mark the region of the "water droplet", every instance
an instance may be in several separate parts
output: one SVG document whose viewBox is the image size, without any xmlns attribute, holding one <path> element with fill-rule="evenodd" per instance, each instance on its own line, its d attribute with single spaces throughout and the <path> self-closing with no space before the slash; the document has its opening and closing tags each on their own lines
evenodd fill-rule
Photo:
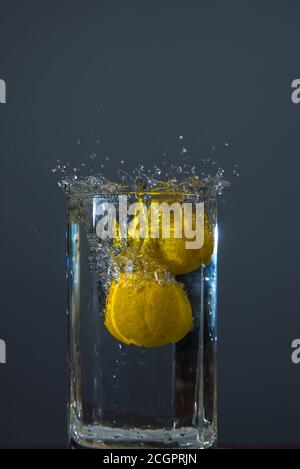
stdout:
<svg viewBox="0 0 300 469">
<path fill-rule="evenodd" d="M 118 386 L 118 379 L 116 374 L 113 374 L 113 380 L 112 385 L 115 390 Z"/>
<path fill-rule="evenodd" d="M 97 378 L 94 378 L 94 389 L 97 390 L 98 384 Z"/>
<path fill-rule="evenodd" d="M 122 160 L 119 162 L 123 165 L 125 162 L 126 161 Z"/>
<path fill-rule="evenodd" d="M 127 353 L 125 349 L 123 347 L 120 351 L 121 356 L 126 356 Z"/>
<path fill-rule="evenodd" d="M 79 137 L 77 140 L 77 144 L 78 146 L 81 142 L 81 139 Z"/>
<path fill-rule="evenodd" d="M 35 227 L 34 230 L 35 233 L 37 233 L 41 230 L 40 229 L 39 227 Z"/>
<path fill-rule="evenodd" d="M 134 268 L 134 264 L 133 260 L 128 260 L 126 263 L 125 270 L 128 274 L 129 273 L 133 272 Z"/>
</svg>

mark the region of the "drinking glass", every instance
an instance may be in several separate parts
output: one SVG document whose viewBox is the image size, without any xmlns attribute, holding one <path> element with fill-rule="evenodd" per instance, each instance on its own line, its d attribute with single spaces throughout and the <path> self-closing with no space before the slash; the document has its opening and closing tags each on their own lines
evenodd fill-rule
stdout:
<svg viewBox="0 0 300 469">
<path fill-rule="evenodd" d="M 107 205 L 115 207 L 115 214 L 119 215 L 120 196 L 128 197 L 128 203 L 137 200 L 136 194 L 121 192 L 105 194 L 70 194 L 68 201 L 68 246 L 67 259 L 69 338 L 69 433 L 71 447 L 88 448 L 146 447 L 151 448 L 211 448 L 216 442 L 216 299 L 217 273 L 217 244 L 216 199 L 204 200 L 205 215 L 208 221 L 213 250 L 209 259 L 190 272 L 174 275 L 167 273 L 172 281 L 181 285 L 190 303 L 193 321 L 192 329 L 180 340 L 175 343 L 152 346 L 129 344 L 115 337 L 107 328 L 105 322 L 108 298 L 113 282 L 116 286 L 121 270 L 128 276 L 137 269 L 133 258 L 126 259 L 126 246 L 131 243 L 115 232 L 115 237 L 99 238 L 97 227 Z M 179 199 L 173 194 L 156 194 L 146 193 L 138 196 L 147 206 L 158 197 L 169 204 L 171 199 Z M 140 266 L 145 255 L 145 266 L 137 271 L 136 280 L 137 284 L 147 268 L 147 255 L 141 248 L 136 255 Z M 192 203 L 203 202 L 198 195 L 181 194 L 181 199 Z M 118 256 L 125 257 L 123 264 L 118 264 Z"/>
</svg>

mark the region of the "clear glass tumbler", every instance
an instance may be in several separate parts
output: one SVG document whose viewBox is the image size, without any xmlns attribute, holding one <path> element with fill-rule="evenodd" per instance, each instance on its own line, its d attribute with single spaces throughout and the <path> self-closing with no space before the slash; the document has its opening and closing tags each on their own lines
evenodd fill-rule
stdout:
<svg viewBox="0 0 300 469">
<path fill-rule="evenodd" d="M 198 195 L 155 193 L 140 194 L 125 193 L 77 195 L 68 196 L 68 251 L 67 255 L 69 335 L 69 373 L 70 385 L 69 408 L 69 426 L 71 446 L 79 448 L 149 447 L 156 448 L 205 448 L 214 446 L 216 439 L 216 318 L 217 239 L 216 200 L 204 200 L 205 225 L 209 232 L 204 240 L 202 260 L 194 253 L 185 260 L 185 255 L 175 239 L 166 240 L 164 257 L 157 250 L 158 239 L 133 239 L 129 233 L 126 239 L 120 227 L 120 220 L 112 223 L 114 229 L 106 239 L 99 238 L 99 220 L 115 214 L 120 217 L 120 196 L 126 196 L 128 203 L 142 200 L 146 207 L 155 200 L 169 204 L 173 201 L 196 203 L 202 202 Z M 184 327 L 179 305 L 182 300 L 192 315 L 192 328 L 180 338 L 166 343 L 178 320 L 178 332 Z M 145 329 L 143 315 L 139 321 L 139 308 L 145 308 L 144 313 L 157 329 L 152 338 Z M 142 303 L 149 293 L 155 298 L 146 306 Z M 186 296 L 183 300 L 174 298 L 177 294 Z M 179 309 L 175 319 L 172 308 Z M 180 264 L 183 268 L 174 267 L 176 262 Z M 130 333 L 136 340 L 129 341 Z M 135 214 L 128 217 L 132 222 Z M 152 290 L 146 291 L 150 283 Z M 125 283 L 129 277 L 133 281 Z M 107 206 L 115 208 L 110 211 Z"/>
</svg>

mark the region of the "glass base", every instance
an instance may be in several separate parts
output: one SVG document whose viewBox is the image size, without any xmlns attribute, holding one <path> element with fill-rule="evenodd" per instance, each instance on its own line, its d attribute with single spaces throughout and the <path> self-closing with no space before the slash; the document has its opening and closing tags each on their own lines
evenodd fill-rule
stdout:
<svg viewBox="0 0 300 469">
<path fill-rule="evenodd" d="M 70 447 L 72 449 L 137 449 L 141 448 L 158 449 L 208 449 L 216 446 L 216 433 L 206 432 L 204 437 L 200 437 L 198 431 L 193 428 L 186 428 L 175 429 L 168 431 L 160 429 L 159 430 L 135 429 L 114 429 L 107 427 L 100 427 L 90 427 L 85 431 L 76 432 L 71 438 Z"/>
</svg>

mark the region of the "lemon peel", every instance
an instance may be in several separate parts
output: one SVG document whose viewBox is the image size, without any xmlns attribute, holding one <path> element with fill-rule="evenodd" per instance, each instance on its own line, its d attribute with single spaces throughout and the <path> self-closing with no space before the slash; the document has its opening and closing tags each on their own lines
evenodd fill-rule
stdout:
<svg viewBox="0 0 300 469">
<path fill-rule="evenodd" d="M 204 228 L 204 241 L 202 247 L 198 249 L 188 249 L 185 242 L 192 241 L 184 236 L 181 238 L 175 238 L 172 229 L 170 238 L 165 238 L 161 237 L 157 240 L 158 248 L 154 251 L 157 255 L 156 259 L 167 267 L 172 274 L 177 275 L 185 274 L 193 271 L 197 269 L 202 265 L 208 265 L 213 254 L 214 244 L 210 226 L 205 215 Z"/>
<path fill-rule="evenodd" d="M 155 347 L 178 342 L 191 330 L 193 325 L 191 304 L 181 284 L 173 281 L 161 284 L 154 278 L 147 276 L 142 272 L 136 272 L 131 274 L 121 273 L 117 283 L 112 283 L 107 298 L 105 318 L 105 325 L 109 331 L 117 340 L 126 344 L 147 347 Z"/>
<path fill-rule="evenodd" d="M 161 213 L 157 221 L 159 224 L 158 229 L 159 233 L 158 238 L 151 238 L 150 209 L 148 215 L 142 210 L 137 208 L 138 214 L 136 213 L 129 228 L 125 247 L 122 238 L 117 224 L 117 236 L 114 245 L 123 248 L 123 252 L 126 256 L 126 251 L 135 257 L 152 257 L 153 261 L 160 265 L 164 265 L 173 275 L 179 275 L 188 273 L 197 269 L 202 265 L 208 265 L 212 256 L 214 247 L 214 239 L 208 216 L 206 210 L 204 213 L 204 241 L 202 247 L 197 249 L 188 249 L 185 244 L 195 239 L 188 239 L 184 234 L 184 213 L 182 213 L 182 238 L 175 237 L 174 220 L 174 214 L 171 212 L 170 221 L 170 238 L 165 238 L 162 234 L 162 226 Z M 136 228 L 139 223 L 137 219 L 141 222 L 144 222 L 148 227 L 144 237 L 140 237 Z M 179 201 L 178 197 L 174 198 L 169 197 L 162 200 L 156 199 L 152 200 L 153 203 L 163 202 L 170 205 L 175 202 Z M 193 211 L 192 220 L 192 228 L 195 229 L 196 225 L 196 215 Z M 154 226 L 154 229 L 158 227 Z"/>
</svg>

